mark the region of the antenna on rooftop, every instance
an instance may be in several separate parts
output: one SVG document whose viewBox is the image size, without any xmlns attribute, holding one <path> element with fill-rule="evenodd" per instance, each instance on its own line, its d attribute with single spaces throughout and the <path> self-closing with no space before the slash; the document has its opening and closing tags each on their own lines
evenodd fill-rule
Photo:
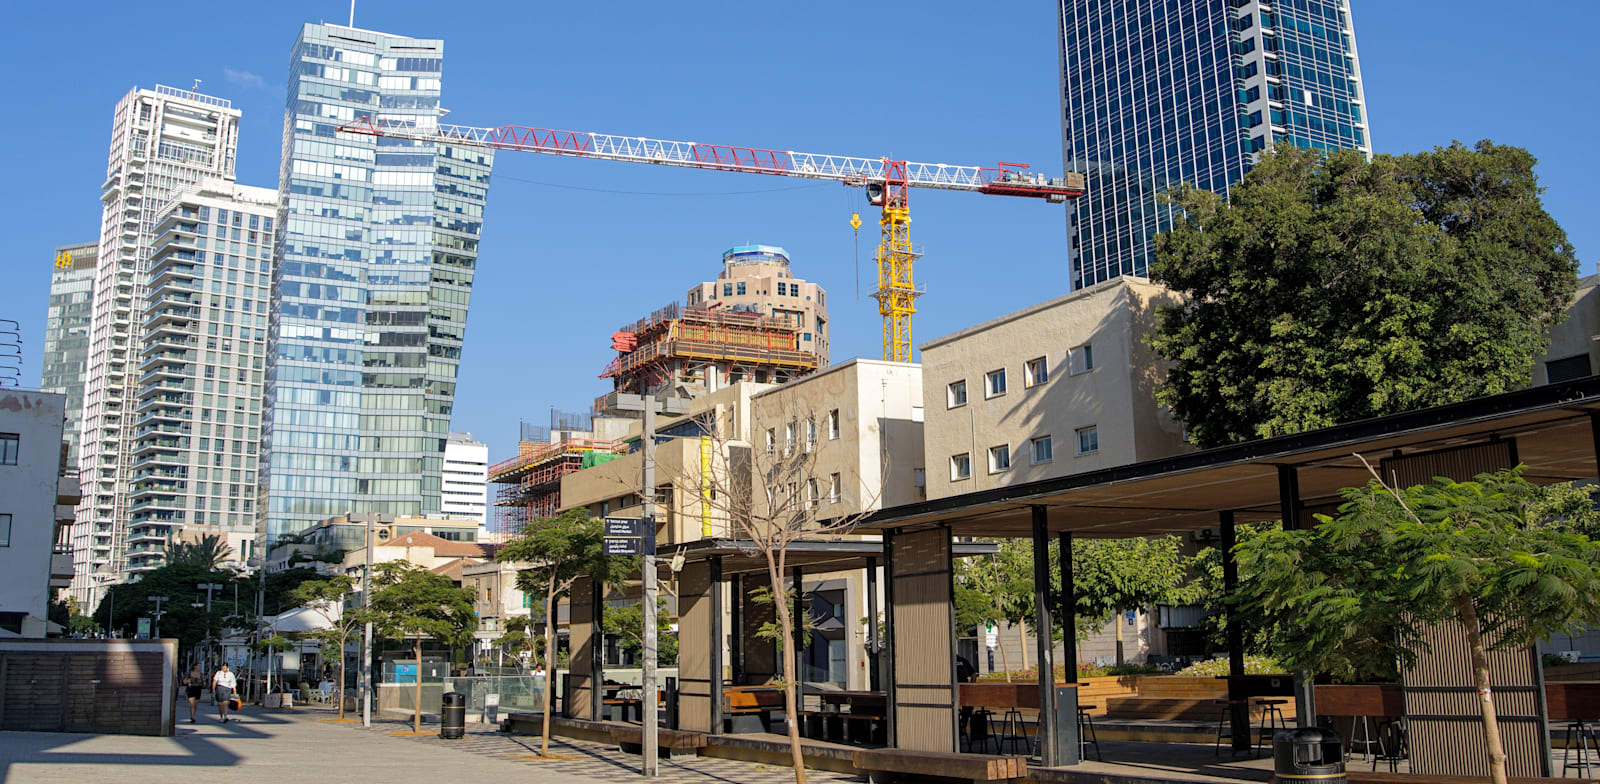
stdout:
<svg viewBox="0 0 1600 784">
<path fill-rule="evenodd" d="M 193 79 L 193 84 L 191 88 L 191 92 L 198 93 L 202 80 L 198 78 Z"/>
<path fill-rule="evenodd" d="M 351 0 L 350 3 L 349 24 L 348 26 L 352 28 L 354 27 L 354 20 L 355 0 Z"/>
</svg>

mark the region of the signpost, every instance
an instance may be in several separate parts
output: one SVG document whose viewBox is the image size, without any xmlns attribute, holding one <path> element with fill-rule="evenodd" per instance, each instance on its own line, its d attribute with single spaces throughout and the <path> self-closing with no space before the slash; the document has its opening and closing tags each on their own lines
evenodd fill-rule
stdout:
<svg viewBox="0 0 1600 784">
<path fill-rule="evenodd" d="M 606 520 L 605 553 L 612 554 L 613 541 L 620 549 L 625 541 L 640 544 L 643 552 L 636 550 L 626 554 L 642 554 L 642 651 L 641 774 L 649 778 L 656 777 L 658 766 L 658 716 L 659 706 L 656 671 L 658 650 L 658 590 L 655 557 L 655 414 L 659 412 L 680 414 L 688 412 L 687 400 L 680 398 L 658 398 L 654 395 L 614 393 L 615 409 L 642 411 L 642 479 L 640 492 L 644 519 L 631 521 L 642 524 L 642 532 L 624 537 L 613 537 L 611 517 Z"/>
</svg>

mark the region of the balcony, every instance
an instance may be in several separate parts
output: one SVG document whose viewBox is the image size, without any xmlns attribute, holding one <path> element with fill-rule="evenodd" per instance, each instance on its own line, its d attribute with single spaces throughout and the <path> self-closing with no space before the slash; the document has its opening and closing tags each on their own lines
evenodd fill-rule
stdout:
<svg viewBox="0 0 1600 784">
<path fill-rule="evenodd" d="M 70 546 L 64 548 L 58 545 L 52 553 L 51 559 L 50 588 L 63 588 L 69 586 L 75 573 L 73 557 Z"/>
<path fill-rule="evenodd" d="M 73 470 L 62 472 L 58 479 L 58 485 L 56 505 L 75 506 L 81 501 L 81 488 L 77 472 Z"/>
</svg>

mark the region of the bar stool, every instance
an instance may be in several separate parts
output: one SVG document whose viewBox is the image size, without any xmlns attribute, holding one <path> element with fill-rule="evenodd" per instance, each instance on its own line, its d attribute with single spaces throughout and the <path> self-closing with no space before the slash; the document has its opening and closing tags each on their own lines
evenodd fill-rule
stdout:
<svg viewBox="0 0 1600 784">
<path fill-rule="evenodd" d="M 1357 745 L 1361 747 L 1361 755 L 1364 761 L 1371 757 L 1373 747 L 1377 747 L 1379 755 L 1385 752 L 1382 734 L 1375 736 L 1367 716 L 1361 716 L 1352 718 L 1351 736 L 1346 749 L 1346 757 L 1347 761 L 1355 755 Z M 1359 727 L 1361 735 L 1357 736 L 1355 730 Z"/>
<path fill-rule="evenodd" d="M 1372 770 L 1376 772 L 1379 761 L 1387 762 L 1391 773 L 1398 772 L 1398 762 L 1409 758 L 1408 728 L 1404 716 L 1380 721 L 1378 731 L 1380 740 L 1379 753 L 1373 757 Z"/>
<path fill-rule="evenodd" d="M 1261 707 L 1262 711 L 1257 729 L 1258 733 L 1255 746 L 1256 755 L 1260 757 L 1260 749 L 1264 745 L 1270 749 L 1273 737 L 1278 730 L 1288 729 L 1287 723 L 1279 706 L 1286 704 L 1289 700 L 1279 699 L 1257 699 L 1255 704 Z"/>
<path fill-rule="evenodd" d="M 1016 707 L 1008 708 L 1001 721 L 1001 733 L 997 739 L 997 752 L 1003 754 L 1005 741 L 1021 740 L 1028 751 L 1029 756 L 1034 755 L 1034 739 L 1027 734 L 1026 725 L 1020 712 Z"/>
<path fill-rule="evenodd" d="M 1578 769 L 1580 777 L 1588 777 L 1590 770 L 1600 766 L 1600 725 L 1590 723 L 1586 720 L 1576 720 L 1566 726 L 1566 738 L 1563 751 L 1563 773 L 1567 770 Z M 1571 761 L 1576 735 L 1577 763 Z"/>
<path fill-rule="evenodd" d="M 1212 704 L 1219 707 L 1219 715 L 1217 725 L 1214 756 L 1220 756 L 1222 741 L 1225 737 L 1231 741 L 1232 736 L 1231 719 L 1232 706 L 1249 703 L 1245 700 L 1233 700 L 1221 699 L 1213 700 Z"/>
<path fill-rule="evenodd" d="M 1087 759 L 1085 751 L 1091 744 L 1094 748 L 1095 758 L 1103 762 L 1103 755 L 1100 750 L 1092 716 L 1088 711 L 1099 709 L 1097 704 L 1079 704 L 1077 711 L 1078 734 L 1080 747 L 1080 759 Z"/>
</svg>

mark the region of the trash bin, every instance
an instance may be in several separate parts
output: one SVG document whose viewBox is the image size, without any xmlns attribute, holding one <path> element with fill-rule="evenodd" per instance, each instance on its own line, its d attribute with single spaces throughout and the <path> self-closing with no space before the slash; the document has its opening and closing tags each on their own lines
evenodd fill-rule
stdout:
<svg viewBox="0 0 1600 784">
<path fill-rule="evenodd" d="M 444 739 L 460 739 L 464 737 L 465 712 L 466 708 L 466 695 L 460 692 L 445 692 L 442 696 L 441 719 L 441 729 L 438 735 Z"/>
<path fill-rule="evenodd" d="M 1318 728 L 1300 728 L 1279 731 L 1273 739 L 1274 771 L 1279 781 L 1309 782 L 1313 784 L 1343 784 L 1347 781 L 1342 740 L 1338 734 L 1330 730 Z"/>
</svg>

